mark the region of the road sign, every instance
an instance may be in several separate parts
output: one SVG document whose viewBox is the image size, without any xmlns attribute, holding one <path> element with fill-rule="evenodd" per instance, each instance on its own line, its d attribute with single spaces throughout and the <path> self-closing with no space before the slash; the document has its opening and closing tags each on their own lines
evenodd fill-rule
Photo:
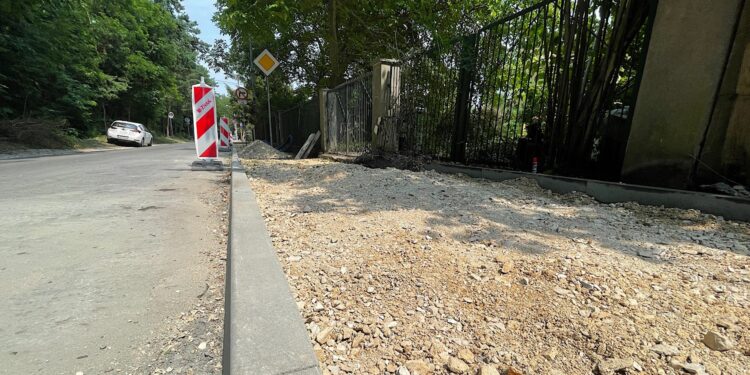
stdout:
<svg viewBox="0 0 750 375">
<path fill-rule="evenodd" d="M 186 116 L 185 118 L 184 116 L 184 120 L 183 118 L 185 124 L 188 125 L 189 125 L 191 120 L 190 119 L 190 118 Z"/>
<path fill-rule="evenodd" d="M 248 98 L 248 91 L 243 87 L 239 87 L 234 91 L 235 97 L 239 100 L 247 100 Z"/>
<path fill-rule="evenodd" d="M 169 112 L 168 114 L 168 118 L 171 119 L 175 118 L 174 117 L 174 113 L 173 112 Z"/>
<path fill-rule="evenodd" d="M 214 159 L 218 157 L 218 128 L 216 119 L 215 102 L 215 94 L 213 88 L 205 84 L 202 77 L 200 84 L 192 86 L 192 106 L 196 151 L 198 158 L 203 159 Z"/>
<path fill-rule="evenodd" d="M 267 76 L 271 74 L 276 68 L 279 64 L 278 60 L 266 49 L 260 54 L 255 58 L 254 62 L 261 70 Z"/>
<path fill-rule="evenodd" d="M 267 97 L 268 109 L 268 113 L 271 114 L 270 95 L 270 90 L 268 81 L 268 77 L 279 64 L 278 60 L 266 49 L 258 55 L 254 61 L 254 62 L 261 70 L 265 74 Z M 268 124 L 269 130 L 268 132 L 269 136 L 269 142 L 273 147 L 273 136 L 271 118 L 273 116 L 268 116 L 269 126 Z"/>
</svg>

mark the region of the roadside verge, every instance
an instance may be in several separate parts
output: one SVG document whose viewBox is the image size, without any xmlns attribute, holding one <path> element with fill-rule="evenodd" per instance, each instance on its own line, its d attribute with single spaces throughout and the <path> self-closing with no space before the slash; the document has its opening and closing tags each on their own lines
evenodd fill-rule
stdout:
<svg viewBox="0 0 750 375">
<path fill-rule="evenodd" d="M 223 367 L 223 374 L 320 374 L 318 363 L 302 319 L 290 291 L 288 283 L 271 242 L 262 216 L 244 169 L 234 151 L 232 161 L 230 226 L 225 301 L 225 321 Z"/>
</svg>

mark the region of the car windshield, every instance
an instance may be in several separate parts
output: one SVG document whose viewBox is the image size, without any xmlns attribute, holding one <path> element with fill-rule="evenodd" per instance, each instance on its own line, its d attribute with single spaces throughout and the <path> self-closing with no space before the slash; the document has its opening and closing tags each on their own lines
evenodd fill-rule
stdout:
<svg viewBox="0 0 750 375">
<path fill-rule="evenodd" d="M 114 122 L 111 127 L 114 128 L 133 129 L 138 130 L 137 125 L 125 123 L 118 122 Z"/>
</svg>

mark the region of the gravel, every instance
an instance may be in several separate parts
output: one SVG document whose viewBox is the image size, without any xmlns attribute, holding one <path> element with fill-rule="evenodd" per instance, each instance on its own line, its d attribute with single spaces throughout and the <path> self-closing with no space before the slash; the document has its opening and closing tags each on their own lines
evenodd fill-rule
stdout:
<svg viewBox="0 0 750 375">
<path fill-rule="evenodd" d="M 290 155 L 277 150 L 261 140 L 257 140 L 252 142 L 239 151 L 238 152 L 239 157 L 246 159 L 286 159 L 290 158 Z"/>
<path fill-rule="evenodd" d="M 558 195 L 541 189 L 531 180 L 493 182 L 437 173 L 379 169 L 315 160 L 245 160 L 252 185 L 324 372 L 331 374 L 361 373 L 382 374 L 409 371 L 417 361 L 432 374 L 492 372 L 488 366 L 507 374 L 566 374 L 617 373 L 678 374 L 691 371 L 713 374 L 747 374 L 750 367 L 750 258 L 746 249 L 750 241 L 750 226 L 694 211 L 626 204 L 601 204 L 581 193 Z"/>
</svg>

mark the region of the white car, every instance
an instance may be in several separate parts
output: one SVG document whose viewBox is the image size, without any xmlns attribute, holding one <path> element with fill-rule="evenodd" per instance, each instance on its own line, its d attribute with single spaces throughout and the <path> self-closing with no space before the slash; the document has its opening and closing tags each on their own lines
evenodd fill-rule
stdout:
<svg viewBox="0 0 750 375">
<path fill-rule="evenodd" d="M 113 122 L 107 130 L 107 143 L 116 143 L 120 142 L 127 143 L 132 143 L 141 147 L 153 145 L 153 137 L 149 130 L 143 125 L 139 123 L 118 120 Z"/>
</svg>

